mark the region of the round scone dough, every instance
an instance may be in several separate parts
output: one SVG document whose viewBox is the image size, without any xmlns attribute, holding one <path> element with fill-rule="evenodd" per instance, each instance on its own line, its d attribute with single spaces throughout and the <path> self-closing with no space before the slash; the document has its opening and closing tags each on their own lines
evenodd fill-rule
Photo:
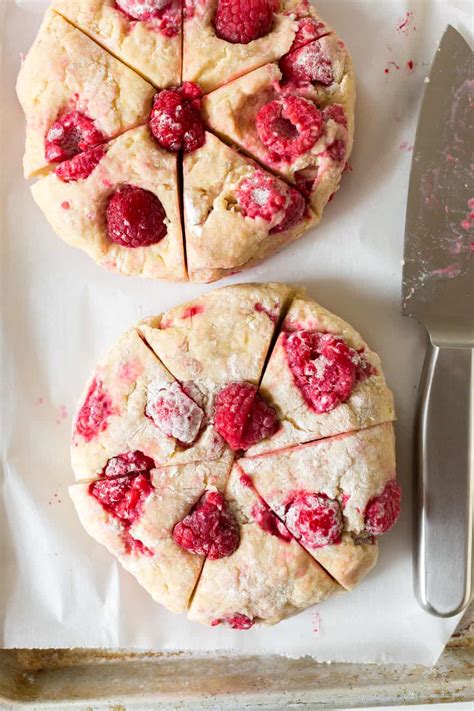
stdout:
<svg viewBox="0 0 474 711">
<path fill-rule="evenodd" d="M 351 326 L 303 294 L 281 283 L 234 284 L 142 321 L 126 332 L 100 361 L 86 387 L 74 419 L 72 440 L 72 462 L 77 482 L 70 487 L 70 495 L 87 532 L 106 547 L 155 599 L 174 612 L 188 611 L 189 618 L 212 626 L 224 624 L 237 629 L 248 629 L 257 623 L 273 624 L 333 595 L 355 587 L 377 562 L 377 538 L 395 524 L 400 508 L 400 490 L 396 481 L 393 400 L 383 375 L 379 358 Z"/>
<path fill-rule="evenodd" d="M 100 265 L 123 274 L 176 281 L 211 282 L 257 265 L 319 223 L 326 205 L 338 189 L 352 150 L 354 129 L 355 79 L 349 51 L 335 32 L 316 13 L 307 0 L 270 0 L 257 16 L 247 14 L 239 23 L 222 0 L 53 0 L 18 76 L 17 93 L 26 117 L 25 177 L 38 179 L 32 187 L 33 196 L 54 231 L 71 246 L 79 247 Z"/>
</svg>

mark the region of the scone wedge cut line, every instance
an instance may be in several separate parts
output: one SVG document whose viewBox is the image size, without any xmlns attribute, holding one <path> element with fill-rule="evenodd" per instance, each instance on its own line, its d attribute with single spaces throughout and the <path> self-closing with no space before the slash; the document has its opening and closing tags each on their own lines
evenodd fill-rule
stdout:
<svg viewBox="0 0 474 711">
<path fill-rule="evenodd" d="M 355 79 L 350 54 L 340 37 L 320 18 L 308 0 L 251 0 L 222 0 L 53 0 L 33 44 L 23 59 L 16 90 L 26 118 L 24 175 L 37 181 L 32 186 L 33 197 L 53 230 L 67 243 L 86 252 L 99 265 L 122 274 L 174 281 L 211 282 L 254 266 L 297 239 L 320 222 L 325 207 L 337 191 L 352 150 L 354 130 Z"/>
<path fill-rule="evenodd" d="M 160 315 L 145 319 L 126 332 L 99 362 L 83 393 L 73 424 L 72 463 L 77 482 L 70 487 L 70 495 L 87 532 L 110 551 L 155 599 L 173 612 L 187 612 L 190 619 L 212 626 L 223 624 L 235 629 L 249 629 L 256 623 L 274 624 L 336 594 L 354 588 L 377 563 L 378 537 L 393 527 L 400 510 L 400 489 L 396 479 L 393 400 L 382 373 L 380 359 L 350 325 L 295 289 L 281 283 L 238 284 L 210 292 Z"/>
</svg>

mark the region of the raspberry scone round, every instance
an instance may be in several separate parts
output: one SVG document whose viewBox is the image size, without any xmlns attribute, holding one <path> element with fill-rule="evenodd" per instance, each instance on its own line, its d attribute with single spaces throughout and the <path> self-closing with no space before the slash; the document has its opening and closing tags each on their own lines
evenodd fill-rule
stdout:
<svg viewBox="0 0 474 711">
<path fill-rule="evenodd" d="M 396 481 L 392 398 L 384 379 L 379 359 L 348 324 L 285 284 L 239 284 L 214 291 L 158 316 L 146 319 L 125 333 L 99 363 L 85 389 L 73 425 L 72 462 L 77 482 L 69 491 L 87 532 L 109 549 L 157 601 L 174 611 L 188 611 L 190 619 L 214 626 L 221 623 L 237 629 L 248 629 L 256 623 L 273 624 L 360 582 L 377 562 L 377 537 L 392 528 L 400 509 L 400 490 Z"/>
<path fill-rule="evenodd" d="M 123 274 L 180 281 L 209 282 L 254 266 L 300 236 L 320 221 L 324 208 L 338 188 L 352 148 L 354 124 L 354 74 L 348 50 L 335 33 L 316 14 L 307 0 L 53 0 L 33 45 L 23 62 L 16 89 L 26 117 L 25 177 L 41 177 L 32 189 L 34 198 L 55 231 L 70 244 L 83 249 L 98 263 Z"/>
</svg>

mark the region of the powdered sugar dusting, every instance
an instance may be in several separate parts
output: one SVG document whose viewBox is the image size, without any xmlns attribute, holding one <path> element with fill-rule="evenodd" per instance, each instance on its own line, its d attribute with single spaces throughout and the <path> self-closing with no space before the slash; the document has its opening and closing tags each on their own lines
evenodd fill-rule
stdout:
<svg viewBox="0 0 474 711">
<path fill-rule="evenodd" d="M 204 420 L 204 412 L 183 390 L 177 381 L 164 388 L 159 386 L 156 390 L 151 383 L 148 392 L 148 400 L 146 408 L 146 414 L 164 434 L 175 439 L 184 444 L 192 444 L 198 435 Z"/>
</svg>

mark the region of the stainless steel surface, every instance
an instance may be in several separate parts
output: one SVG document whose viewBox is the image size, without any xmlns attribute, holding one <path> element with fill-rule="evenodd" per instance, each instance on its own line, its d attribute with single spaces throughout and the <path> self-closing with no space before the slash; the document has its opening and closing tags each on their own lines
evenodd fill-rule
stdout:
<svg viewBox="0 0 474 711">
<path fill-rule="evenodd" d="M 472 481 L 470 468 L 473 416 L 473 394 L 470 385 L 472 368 L 474 364 L 473 350 L 465 348 L 440 348 L 429 343 L 420 388 L 417 438 L 418 498 L 416 569 L 416 591 L 419 602 L 427 611 L 439 616 L 449 616 L 463 610 L 469 602 L 471 595 L 472 522 Z"/>
<path fill-rule="evenodd" d="M 416 318 L 427 327 L 435 344 L 474 346 L 474 270 L 470 236 L 462 224 L 469 218 L 469 202 L 474 194 L 471 176 L 473 121 L 474 79 L 472 73 L 472 52 L 460 34 L 448 25 L 434 60 L 420 113 L 411 169 L 406 223 L 403 280 L 403 308 L 405 314 Z"/>
<path fill-rule="evenodd" d="M 432 668 L 418 666 L 346 664 L 342 663 L 320 664 L 309 658 L 293 659 L 270 655 L 256 656 L 213 653 L 209 655 L 157 653 L 84 649 L 56 650 L 0 650 L 0 709 L 32 709 L 39 711 L 74 708 L 83 711 L 142 711 L 159 709 L 163 711 L 188 711 L 226 709 L 252 711 L 282 711 L 290 708 L 311 709 L 371 708 L 377 706 L 466 701 L 474 701 L 474 678 L 472 672 L 473 624 L 472 613 L 469 609 L 436 665 Z"/>
<path fill-rule="evenodd" d="M 473 187 L 471 178 L 472 150 L 472 102 L 474 98 L 474 79 L 472 75 L 472 54 L 466 42 L 456 30 L 448 26 L 435 56 L 420 112 L 411 170 L 406 223 L 402 300 L 404 314 L 418 319 L 427 329 L 430 337 L 420 385 L 416 432 L 416 469 L 417 485 L 415 559 L 415 587 L 418 600 L 424 609 L 437 616 L 449 617 L 465 609 L 471 598 L 473 434 L 472 347 L 474 343 L 474 258 L 466 225 L 472 206 Z"/>
</svg>

